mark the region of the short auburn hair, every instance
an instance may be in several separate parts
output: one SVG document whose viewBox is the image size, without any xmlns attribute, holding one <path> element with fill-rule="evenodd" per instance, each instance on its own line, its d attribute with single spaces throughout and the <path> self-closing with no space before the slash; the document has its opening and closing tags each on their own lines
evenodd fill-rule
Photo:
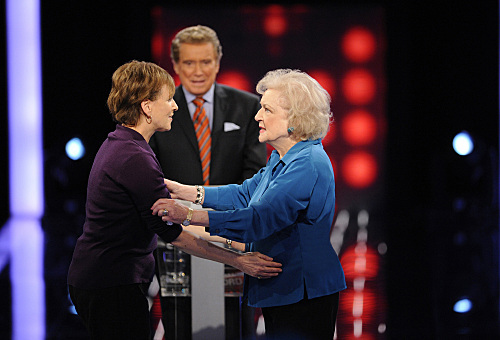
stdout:
<svg viewBox="0 0 500 340">
<path fill-rule="evenodd" d="M 141 103 L 145 100 L 156 100 L 161 91 L 162 87 L 166 85 L 171 97 L 175 92 L 175 84 L 173 79 L 168 72 L 159 66 L 153 63 L 133 60 L 121 66 L 113 73 L 112 80 L 112 86 L 107 101 L 108 107 L 114 121 L 118 123 L 132 126 L 136 125 L 142 112 Z"/>
</svg>

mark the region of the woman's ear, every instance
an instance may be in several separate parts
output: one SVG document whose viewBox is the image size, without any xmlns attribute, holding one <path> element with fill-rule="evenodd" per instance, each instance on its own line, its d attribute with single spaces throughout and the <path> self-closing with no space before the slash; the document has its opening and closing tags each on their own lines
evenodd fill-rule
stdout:
<svg viewBox="0 0 500 340">
<path fill-rule="evenodd" d="M 141 103 L 141 107 L 144 113 L 147 113 L 151 111 L 150 105 L 150 101 L 147 99 L 148 100 L 143 100 Z"/>
<path fill-rule="evenodd" d="M 146 122 L 149 124 L 151 124 L 152 120 L 151 111 L 151 101 L 149 100 L 145 100 L 141 102 L 141 106 L 143 113 L 146 118 Z"/>
</svg>

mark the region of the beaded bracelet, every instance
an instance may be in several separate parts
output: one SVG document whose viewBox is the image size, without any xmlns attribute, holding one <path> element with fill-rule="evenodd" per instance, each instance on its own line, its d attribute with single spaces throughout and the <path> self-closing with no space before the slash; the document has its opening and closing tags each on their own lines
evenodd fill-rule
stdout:
<svg viewBox="0 0 500 340">
<path fill-rule="evenodd" d="M 196 204 L 201 204 L 203 200 L 204 194 L 204 188 L 202 186 L 198 185 L 196 185 L 197 194 L 196 198 L 194 202 Z"/>
</svg>

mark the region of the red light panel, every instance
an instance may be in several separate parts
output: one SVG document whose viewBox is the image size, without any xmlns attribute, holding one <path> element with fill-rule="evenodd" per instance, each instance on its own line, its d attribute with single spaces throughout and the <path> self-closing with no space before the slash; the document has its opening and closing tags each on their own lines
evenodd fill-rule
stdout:
<svg viewBox="0 0 500 340">
<path fill-rule="evenodd" d="M 376 47 L 376 43 L 375 38 L 372 32 L 365 28 L 358 26 L 352 28 L 343 36 L 341 45 L 342 51 L 346 58 L 350 61 L 360 63 L 369 61 L 373 56 L 375 52 Z"/>
<path fill-rule="evenodd" d="M 355 317 L 361 318 L 364 323 L 370 322 L 376 310 L 375 308 L 377 299 L 375 294 L 372 289 L 365 288 L 361 291 L 356 291 L 353 289 L 349 289 L 341 294 L 342 296 L 339 302 L 339 306 L 346 314 L 344 315 L 348 316 L 349 322 L 352 322 L 354 319 L 353 311 L 357 309 L 358 311 L 362 312 L 361 315 Z"/>
<path fill-rule="evenodd" d="M 374 340 L 378 339 L 372 334 L 368 333 L 362 333 L 361 335 L 347 334 L 344 336 L 342 336 L 342 339 L 349 340 Z"/>
<path fill-rule="evenodd" d="M 154 59 L 154 60 L 158 60 L 161 58 L 162 52 L 162 51 L 167 48 L 164 46 L 164 40 L 163 35 L 159 32 L 155 32 L 152 37 L 151 40 L 151 45 L 152 55 Z"/>
<path fill-rule="evenodd" d="M 376 251 L 370 247 L 366 247 L 366 252 L 360 253 L 356 253 L 356 247 L 354 246 L 344 252 L 341 259 L 342 268 L 344 269 L 344 273 L 347 280 L 352 280 L 357 277 L 363 277 L 367 279 L 373 279 L 378 274 L 379 266 L 379 259 L 378 255 Z"/>
<path fill-rule="evenodd" d="M 334 94 L 336 89 L 335 82 L 334 78 L 332 77 L 330 73 L 324 70 L 312 70 L 308 72 L 307 73 L 316 80 L 317 80 L 320 85 L 329 93 L 333 101 Z"/>
<path fill-rule="evenodd" d="M 285 12 L 283 7 L 279 5 L 272 5 L 267 8 L 267 14 L 264 20 L 263 25 L 263 29 L 266 34 L 272 37 L 279 37 L 283 35 L 287 31 L 288 27 L 288 22 L 285 17 L 284 12 Z"/>
<path fill-rule="evenodd" d="M 363 69 L 354 69 L 346 73 L 342 83 L 342 87 L 343 93 L 345 97 L 351 104 L 358 105 L 363 105 L 367 104 L 372 101 L 375 95 L 376 89 L 376 84 L 374 76 L 369 72 Z"/>
<path fill-rule="evenodd" d="M 335 139 L 337 134 L 336 131 L 336 125 L 332 124 L 331 126 L 330 124 L 330 128 L 327 134 L 323 139 L 322 142 L 324 146 L 327 146 L 331 144 Z"/>
<path fill-rule="evenodd" d="M 341 169 L 343 177 L 347 184 L 357 189 L 365 188 L 371 185 L 375 180 L 378 170 L 378 165 L 376 159 L 369 153 L 361 151 L 357 151 L 346 156 L 342 162 Z"/>
<path fill-rule="evenodd" d="M 365 110 L 361 109 L 350 111 L 342 121 L 341 127 L 343 136 L 346 142 L 354 146 L 362 146 L 367 145 L 374 141 L 377 131 L 377 123 L 375 117 Z"/>
<path fill-rule="evenodd" d="M 237 71 L 226 71 L 219 74 L 217 80 L 220 83 L 246 91 L 254 93 L 251 88 L 250 81 L 246 75 L 241 72 Z"/>
</svg>

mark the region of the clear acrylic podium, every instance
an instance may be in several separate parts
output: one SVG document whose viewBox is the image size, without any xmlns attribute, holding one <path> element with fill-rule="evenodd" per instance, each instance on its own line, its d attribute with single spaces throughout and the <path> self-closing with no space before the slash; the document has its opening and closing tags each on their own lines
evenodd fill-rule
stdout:
<svg viewBox="0 0 500 340">
<path fill-rule="evenodd" d="M 169 340 L 226 339 L 238 339 L 241 332 L 241 297 L 243 293 L 243 273 L 230 266 L 192 256 L 165 242 L 159 238 L 156 255 L 160 288 L 160 297 L 163 313 L 162 320 L 165 332 L 165 339 Z M 193 209 L 200 208 L 192 204 Z M 217 242 L 217 246 L 226 247 Z"/>
</svg>

